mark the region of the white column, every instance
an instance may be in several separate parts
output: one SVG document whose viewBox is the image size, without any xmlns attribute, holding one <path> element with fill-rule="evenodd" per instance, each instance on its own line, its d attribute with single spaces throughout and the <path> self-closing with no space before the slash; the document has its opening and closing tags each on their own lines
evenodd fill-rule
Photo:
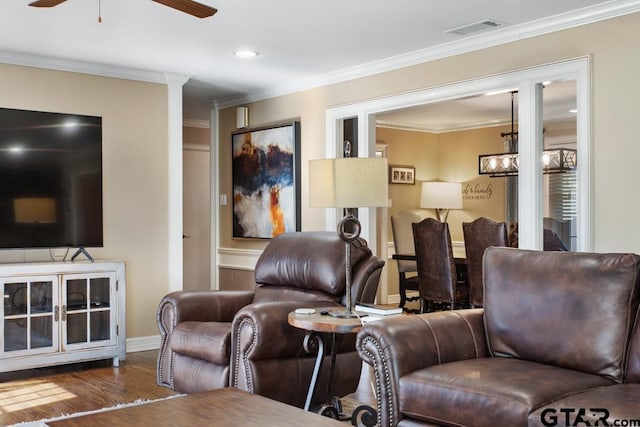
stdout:
<svg viewBox="0 0 640 427">
<path fill-rule="evenodd" d="M 213 105 L 210 115 L 210 160 L 211 170 L 210 174 L 211 184 L 211 214 L 210 218 L 211 224 L 211 263 L 211 279 L 210 288 L 213 290 L 219 290 L 219 273 L 218 256 L 220 229 L 218 214 L 220 211 L 220 197 L 219 174 L 220 168 L 218 155 L 219 151 L 219 137 L 218 133 L 219 125 L 219 111 L 217 105 Z"/>
<path fill-rule="evenodd" d="M 182 148 L 183 140 L 182 130 L 183 122 L 182 99 L 182 88 L 189 78 L 187 76 L 165 73 L 168 90 L 168 266 L 169 292 L 182 290 L 183 286 L 183 180 Z"/>
<path fill-rule="evenodd" d="M 519 163 L 518 198 L 518 240 L 520 248 L 529 249 L 543 249 L 543 236 L 542 227 L 543 205 L 542 162 L 543 128 L 542 119 L 542 84 L 531 81 L 519 86 L 518 99 L 518 141 Z"/>
</svg>

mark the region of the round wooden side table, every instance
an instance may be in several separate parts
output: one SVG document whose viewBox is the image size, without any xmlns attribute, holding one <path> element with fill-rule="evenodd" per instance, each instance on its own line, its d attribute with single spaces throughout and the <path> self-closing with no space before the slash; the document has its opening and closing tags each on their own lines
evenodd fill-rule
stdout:
<svg viewBox="0 0 640 427">
<path fill-rule="evenodd" d="M 316 390 L 317 380 L 323 364 L 325 347 L 329 338 L 331 342 L 331 352 L 329 377 L 325 404 L 321 406 L 317 412 L 323 415 L 342 420 L 352 418 L 352 425 L 363 426 L 374 426 L 376 421 L 376 411 L 370 405 L 361 405 L 354 409 L 353 413 L 349 415 L 342 414 L 342 405 L 339 398 L 334 397 L 332 393 L 336 354 L 336 334 L 356 334 L 362 327 L 362 322 L 358 317 L 353 318 L 335 317 L 328 314 L 329 310 L 344 310 L 343 307 L 300 309 L 289 313 L 288 322 L 291 326 L 308 331 L 303 344 L 305 352 L 316 353 L 316 360 L 305 403 L 304 410 L 310 410 L 311 400 Z"/>
</svg>

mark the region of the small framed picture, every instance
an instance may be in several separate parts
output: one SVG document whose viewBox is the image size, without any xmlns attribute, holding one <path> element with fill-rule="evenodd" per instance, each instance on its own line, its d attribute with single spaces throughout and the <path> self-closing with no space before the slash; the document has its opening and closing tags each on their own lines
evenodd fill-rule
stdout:
<svg viewBox="0 0 640 427">
<path fill-rule="evenodd" d="M 389 167 L 389 184 L 406 184 L 415 185 L 415 167 L 411 166 L 391 165 Z"/>
</svg>

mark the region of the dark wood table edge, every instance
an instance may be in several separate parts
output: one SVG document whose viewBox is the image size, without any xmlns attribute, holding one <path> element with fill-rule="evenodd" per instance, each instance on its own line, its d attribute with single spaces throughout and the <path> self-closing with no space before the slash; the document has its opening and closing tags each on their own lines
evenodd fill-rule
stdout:
<svg viewBox="0 0 640 427">
<path fill-rule="evenodd" d="M 196 423 L 206 422 L 219 425 L 257 426 L 276 425 L 283 427 L 304 425 L 308 427 L 322 427 L 339 426 L 344 424 L 336 420 L 305 411 L 297 407 L 231 387 L 185 395 L 163 400 L 144 402 L 138 405 L 121 408 L 111 408 L 102 412 L 88 414 L 62 420 L 47 422 L 46 426 L 57 427 L 77 427 L 91 425 L 108 425 L 131 426 L 144 425 L 138 417 L 140 413 L 151 411 L 157 417 L 147 421 L 158 427 L 186 425 L 204 425 Z M 188 415 L 179 419 L 172 417 L 181 411 L 184 412 L 185 401 L 189 404 Z M 199 418 L 186 419 L 189 414 Z"/>
</svg>

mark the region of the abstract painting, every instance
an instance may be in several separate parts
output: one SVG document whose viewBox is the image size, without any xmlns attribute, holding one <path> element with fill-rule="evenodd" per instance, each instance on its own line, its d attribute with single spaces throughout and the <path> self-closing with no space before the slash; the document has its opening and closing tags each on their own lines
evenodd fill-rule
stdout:
<svg viewBox="0 0 640 427">
<path fill-rule="evenodd" d="M 233 238 L 271 238 L 286 232 L 300 231 L 300 168 L 299 164 L 300 124 L 297 120 L 289 123 L 260 128 L 244 130 L 232 134 L 232 171 L 233 193 Z"/>
</svg>

